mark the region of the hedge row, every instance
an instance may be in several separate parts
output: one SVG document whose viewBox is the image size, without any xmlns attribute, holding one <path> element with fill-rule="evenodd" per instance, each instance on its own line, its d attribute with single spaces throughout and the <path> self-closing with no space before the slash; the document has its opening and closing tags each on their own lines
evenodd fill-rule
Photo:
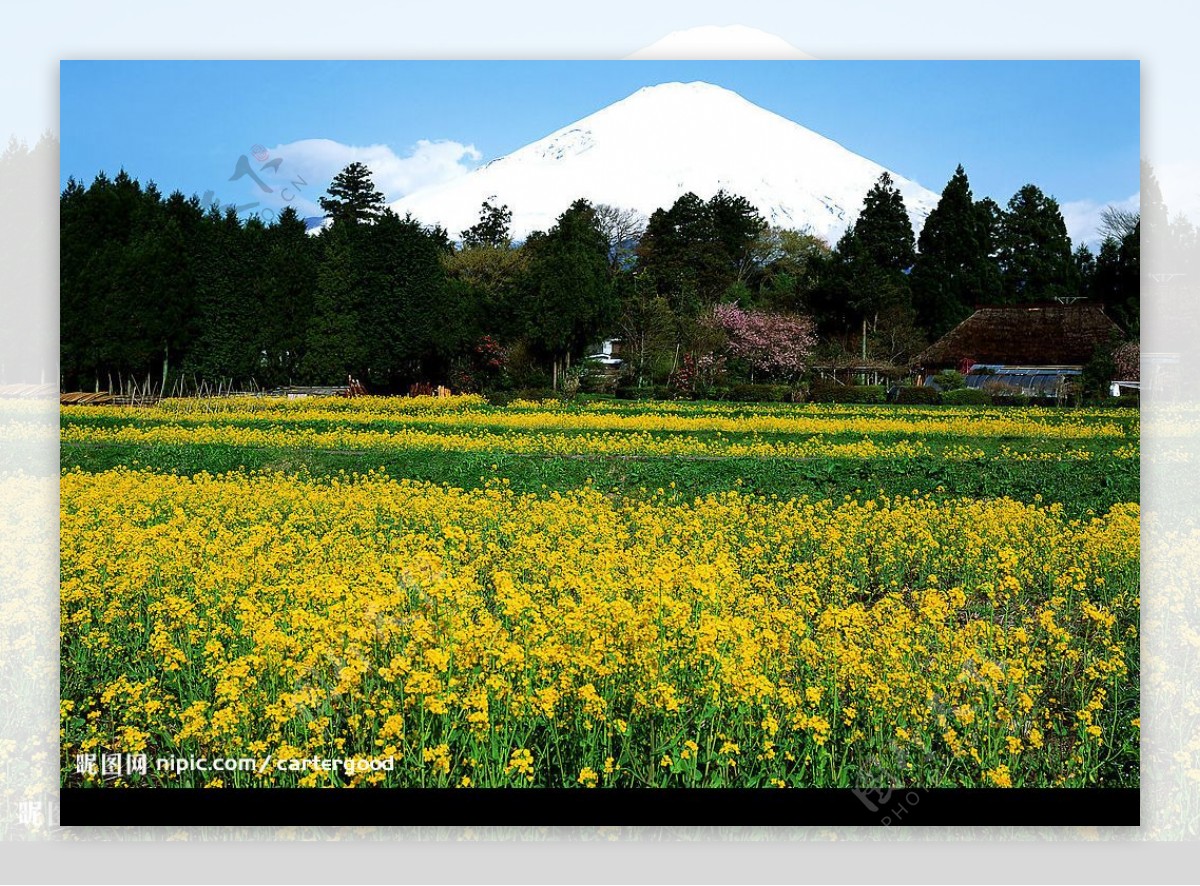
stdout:
<svg viewBox="0 0 1200 886">
<path fill-rule="evenodd" d="M 883 403 L 886 399 L 886 389 L 880 385 L 814 385 L 807 398 L 808 402 L 821 403 L 865 404 L 875 403 Z"/>
</svg>

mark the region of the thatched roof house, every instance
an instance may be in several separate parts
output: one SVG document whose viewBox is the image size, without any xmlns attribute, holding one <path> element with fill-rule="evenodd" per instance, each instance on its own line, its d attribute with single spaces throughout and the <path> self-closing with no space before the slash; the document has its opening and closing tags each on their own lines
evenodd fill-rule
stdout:
<svg viewBox="0 0 1200 886">
<path fill-rule="evenodd" d="M 1082 366 L 1090 361 L 1095 350 L 1121 335 L 1121 330 L 1104 312 L 1099 304 L 1092 303 L 1050 304 L 985 307 L 981 308 L 916 357 L 913 363 L 925 369 L 956 368 L 973 364 L 1020 366 Z"/>
</svg>

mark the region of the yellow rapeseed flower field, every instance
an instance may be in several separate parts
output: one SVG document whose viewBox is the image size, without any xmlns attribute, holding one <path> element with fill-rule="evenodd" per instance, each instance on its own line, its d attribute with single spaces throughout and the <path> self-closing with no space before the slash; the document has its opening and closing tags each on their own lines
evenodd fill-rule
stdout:
<svg viewBox="0 0 1200 886">
<path fill-rule="evenodd" d="M 667 489 L 629 497 L 590 487 L 519 494 L 500 478 L 471 491 L 368 472 L 325 476 L 278 472 L 177 475 L 119 466 L 96 473 L 66 470 L 61 479 L 62 754 L 64 784 L 500 786 L 844 786 L 883 783 L 956 786 L 1136 785 L 1138 776 L 1139 509 L 1131 502 L 1079 520 L 1058 504 L 918 495 L 788 499 L 730 490 L 692 498 Z M 744 454 L 797 456 L 793 440 L 721 443 L 726 421 L 741 431 L 862 434 L 875 459 L 917 435 L 903 423 L 931 422 L 930 433 L 964 437 L 1038 435 L 1063 443 L 1126 433 L 1100 416 L 1059 421 L 1034 410 L 982 415 L 946 410 L 927 417 L 714 409 L 711 415 L 520 407 L 474 431 L 470 418 L 482 405 L 468 397 L 450 405 L 417 399 L 351 404 L 170 403 L 158 408 L 162 424 L 64 425 L 64 440 L 117 436 L 138 445 L 182 435 L 190 440 L 370 447 L 364 438 L 437 440 L 464 449 L 498 434 L 517 447 L 562 439 L 601 455 L 662 445 L 667 456 L 749 447 Z M 76 755 L 110 753 L 259 760 L 255 770 L 220 773 L 156 771 L 110 779 L 75 772 Z M 356 414 L 362 427 L 303 427 L 323 414 Z M 367 416 L 385 415 L 436 421 L 374 431 Z M 351 762 L 328 771 L 290 764 L 312 757 Z M 574 434 L 539 434 L 546 423 Z"/>
</svg>

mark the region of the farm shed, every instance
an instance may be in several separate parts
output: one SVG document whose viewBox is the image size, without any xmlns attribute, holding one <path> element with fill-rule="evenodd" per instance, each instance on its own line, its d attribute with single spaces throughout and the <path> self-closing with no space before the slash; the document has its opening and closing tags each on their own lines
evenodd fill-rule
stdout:
<svg viewBox="0 0 1200 886">
<path fill-rule="evenodd" d="M 1021 389 L 1023 393 L 1038 396 L 1057 396 L 1064 384 L 1079 375 L 1096 351 L 1122 335 L 1120 328 L 1106 315 L 1100 305 L 1085 303 L 1066 304 L 1051 303 L 1030 305 L 982 307 L 920 354 L 914 361 L 921 384 L 940 371 L 951 368 L 966 375 L 968 386 L 981 387 L 989 381 L 1001 382 Z"/>
</svg>

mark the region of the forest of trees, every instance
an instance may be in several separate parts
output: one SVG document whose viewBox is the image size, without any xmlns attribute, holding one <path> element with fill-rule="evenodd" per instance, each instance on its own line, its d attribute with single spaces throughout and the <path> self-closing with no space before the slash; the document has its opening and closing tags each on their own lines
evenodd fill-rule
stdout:
<svg viewBox="0 0 1200 886">
<path fill-rule="evenodd" d="M 627 384 L 652 385 L 719 352 L 731 358 L 726 370 L 747 378 L 796 380 L 801 351 L 830 362 L 865 350 L 871 360 L 901 366 L 980 305 L 1025 303 L 1078 295 L 1100 303 L 1131 339 L 1138 336 L 1140 215 L 1107 210 L 1101 249 L 1073 248 L 1057 202 L 1030 183 L 1004 205 L 975 197 L 960 165 L 917 238 L 895 184 L 885 172 L 867 193 L 856 221 L 832 246 L 808 232 L 770 227 L 748 200 L 722 191 L 706 201 L 689 192 L 645 219 L 626 209 L 577 200 L 546 230 L 513 242 L 510 207 L 485 201 L 478 223 L 457 235 L 398 216 L 386 207 L 365 166 L 355 163 L 339 173 L 320 202 L 328 221 L 315 236 L 291 208 L 269 225 L 136 180 L 125 173 L 97 176 L 88 187 L 72 179 L 61 193 L 61 375 L 65 389 L 105 389 L 128 377 L 169 388 L 180 380 L 272 387 L 287 384 L 341 384 L 351 375 L 378 391 L 401 391 L 414 382 L 449 383 L 455 390 L 546 387 L 602 338 L 620 337 Z"/>
</svg>

